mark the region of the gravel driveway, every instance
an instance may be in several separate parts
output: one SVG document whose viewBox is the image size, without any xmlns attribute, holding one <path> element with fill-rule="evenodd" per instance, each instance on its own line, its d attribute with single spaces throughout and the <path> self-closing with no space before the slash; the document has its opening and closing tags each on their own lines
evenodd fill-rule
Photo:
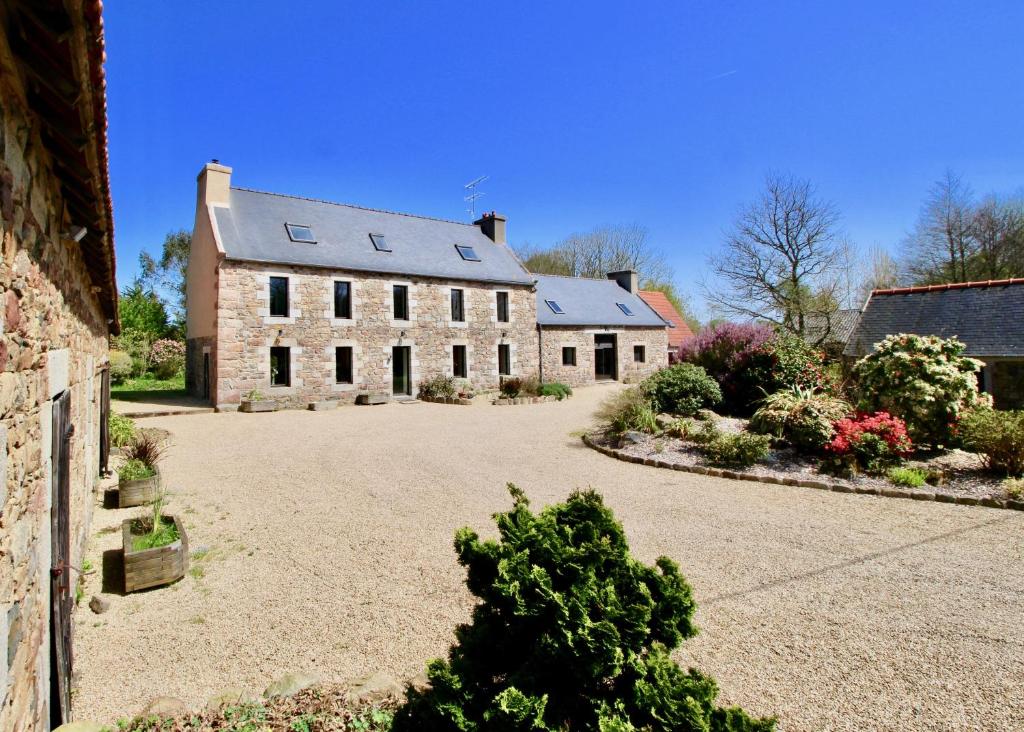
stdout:
<svg viewBox="0 0 1024 732">
<path fill-rule="evenodd" d="M 618 462 L 588 449 L 571 433 L 588 425 L 595 406 L 611 387 L 591 387 L 562 403 L 506 407 L 462 407 L 420 403 L 267 414 L 208 414 L 148 419 L 142 424 L 171 430 L 173 446 L 162 470 L 173 495 L 170 508 L 185 517 L 193 547 L 208 546 L 199 577 L 187 577 L 175 586 L 111 599 L 110 611 L 96 616 L 83 603 L 76 616 L 77 718 L 107 721 L 136 712 L 154 695 L 176 696 L 197 707 L 214 691 L 236 685 L 260 692 L 272 678 L 288 671 L 313 671 L 335 681 L 382 670 L 402 679 L 420 671 L 427 659 L 444 654 L 456 624 L 468 618 L 471 604 L 452 547 L 453 532 L 464 524 L 493 535 L 490 515 L 511 505 L 504 484 L 514 480 L 538 506 L 561 499 L 576 486 L 599 489 L 626 528 L 634 553 L 646 562 L 663 553 L 678 560 L 695 590 L 701 634 L 677 653 L 679 661 L 715 675 L 725 703 L 739 703 L 755 714 L 778 714 L 781 730 L 1018 730 L 1024 717 L 1024 513 L 842 494 L 705 477 Z M 89 555 L 97 566 L 114 558 L 120 535 L 107 531 L 133 512 L 99 509 Z M 86 598 L 101 589 L 98 574 L 88 580 Z"/>
</svg>

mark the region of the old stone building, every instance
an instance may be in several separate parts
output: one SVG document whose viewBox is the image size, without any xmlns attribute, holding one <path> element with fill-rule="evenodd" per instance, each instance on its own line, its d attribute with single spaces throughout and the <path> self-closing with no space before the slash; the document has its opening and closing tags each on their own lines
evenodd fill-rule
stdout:
<svg viewBox="0 0 1024 732">
<path fill-rule="evenodd" d="M 420 380 L 446 374 L 474 388 L 495 387 L 500 377 L 536 373 L 536 315 L 532 276 L 524 270 L 505 242 L 505 219 L 489 214 L 473 225 L 230 187 L 231 169 L 211 162 L 199 174 L 197 210 L 187 286 L 187 381 L 191 392 L 229 410 L 254 390 L 283 404 L 297 407 L 318 400 L 352 400 L 359 392 L 384 393 L 398 397 L 414 395 Z"/>
<path fill-rule="evenodd" d="M 541 374 L 545 381 L 557 381 L 576 386 L 607 380 L 635 382 L 668 365 L 668 343 L 667 324 L 639 295 L 637 272 L 611 272 L 606 280 L 546 275 L 537 275 L 537 309 Z"/>
<path fill-rule="evenodd" d="M 72 632 L 71 617 L 77 570 L 89 529 L 94 489 L 105 458 L 107 338 L 117 324 L 112 224 L 107 168 L 102 26 L 99 2 L 35 0 L 0 4 L 0 285 L 2 336 L 0 340 L 0 628 L 0 730 L 42 730 L 68 720 L 71 714 Z"/>
</svg>

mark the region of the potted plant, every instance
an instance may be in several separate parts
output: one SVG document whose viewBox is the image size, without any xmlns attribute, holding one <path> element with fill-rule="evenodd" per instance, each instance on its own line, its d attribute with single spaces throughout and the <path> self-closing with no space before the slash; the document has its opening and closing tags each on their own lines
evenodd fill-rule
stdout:
<svg viewBox="0 0 1024 732">
<path fill-rule="evenodd" d="M 122 508 L 141 505 L 154 501 L 159 491 L 161 478 L 158 464 L 164 449 L 157 437 L 142 431 L 120 450 L 125 460 L 118 469 L 118 507 Z"/>
<path fill-rule="evenodd" d="M 144 515 L 134 518 L 125 519 L 122 524 L 125 593 L 168 584 L 182 578 L 189 569 L 189 553 L 188 538 L 184 526 L 178 517 L 164 514 L 165 494 L 161 489 L 151 504 L 151 510 Z"/>
<path fill-rule="evenodd" d="M 276 411 L 277 406 L 275 401 L 266 397 L 260 391 L 253 389 L 247 393 L 241 401 L 240 410 L 247 413 L 268 412 Z"/>
</svg>

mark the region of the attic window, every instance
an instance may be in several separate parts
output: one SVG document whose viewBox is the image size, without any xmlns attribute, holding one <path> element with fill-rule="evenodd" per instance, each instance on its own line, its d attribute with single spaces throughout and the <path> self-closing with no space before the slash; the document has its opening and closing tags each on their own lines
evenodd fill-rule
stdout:
<svg viewBox="0 0 1024 732">
<path fill-rule="evenodd" d="M 455 247 L 463 260 L 473 262 L 479 262 L 481 261 L 479 257 L 471 246 L 457 244 Z"/>
<path fill-rule="evenodd" d="M 371 233 L 369 235 L 375 249 L 382 252 L 392 252 L 391 248 L 382 234 L 377 234 Z"/>
<path fill-rule="evenodd" d="M 301 243 L 317 243 L 313 234 L 310 226 L 290 223 L 286 223 L 285 226 L 291 241 Z"/>
<path fill-rule="evenodd" d="M 622 303 L 616 303 L 619 309 L 627 316 L 634 316 L 634 314 L 631 310 L 626 304 Z"/>
<path fill-rule="evenodd" d="M 550 308 L 553 313 L 560 315 L 564 314 L 563 310 L 557 302 L 553 300 L 545 300 L 546 305 Z"/>
</svg>

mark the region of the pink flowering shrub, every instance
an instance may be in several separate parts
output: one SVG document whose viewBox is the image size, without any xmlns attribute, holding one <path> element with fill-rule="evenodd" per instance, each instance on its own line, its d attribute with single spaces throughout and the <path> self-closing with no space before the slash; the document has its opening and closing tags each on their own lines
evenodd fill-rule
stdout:
<svg viewBox="0 0 1024 732">
<path fill-rule="evenodd" d="M 835 458 L 831 466 L 839 472 L 855 472 L 859 470 L 874 473 L 910 454 L 913 446 L 904 421 L 885 412 L 877 412 L 872 414 L 859 414 L 855 417 L 840 419 L 833 424 L 834 436 L 825 451 Z"/>
<path fill-rule="evenodd" d="M 179 341 L 168 339 L 160 339 L 153 343 L 150 352 L 150 360 L 159 378 L 170 378 L 178 374 L 184 367 L 186 349 L 184 344 Z"/>
</svg>

